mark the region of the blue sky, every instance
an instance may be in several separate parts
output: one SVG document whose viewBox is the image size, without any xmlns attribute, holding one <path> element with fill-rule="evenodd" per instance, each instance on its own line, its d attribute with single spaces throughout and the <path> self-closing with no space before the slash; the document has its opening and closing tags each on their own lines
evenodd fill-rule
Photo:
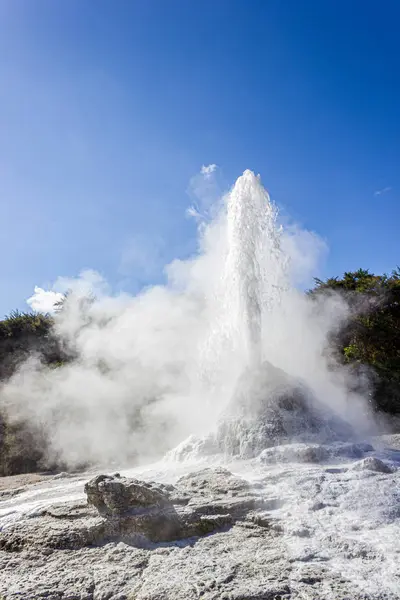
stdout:
<svg viewBox="0 0 400 600">
<path fill-rule="evenodd" d="M 400 264 L 399 254 L 400 42 L 398 31 L 400 4 L 395 0 L 374 1 L 312 0 L 168 0 L 37 0 L 0 0 L 0 297 L 0 315 L 23 305 L 36 285 L 47 287 L 59 276 L 74 276 L 87 267 L 100 271 L 118 289 L 133 291 L 148 281 L 159 280 L 164 262 L 191 254 L 196 246 L 196 224 L 185 217 L 188 183 L 204 164 L 217 163 L 222 181 L 228 186 L 246 167 L 259 172 L 272 197 L 302 226 L 319 232 L 331 248 L 320 275 L 335 275 L 362 266 L 381 273 Z"/>
</svg>

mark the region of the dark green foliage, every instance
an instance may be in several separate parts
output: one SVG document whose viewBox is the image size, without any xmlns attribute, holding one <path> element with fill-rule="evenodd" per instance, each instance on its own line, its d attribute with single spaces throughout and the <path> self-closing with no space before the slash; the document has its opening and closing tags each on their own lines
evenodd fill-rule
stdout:
<svg viewBox="0 0 400 600">
<path fill-rule="evenodd" d="M 360 269 L 354 272 L 345 273 L 342 278 L 331 278 L 324 281 L 316 280 L 316 287 L 308 293 L 314 295 L 335 292 L 345 297 L 352 310 L 352 317 L 334 340 L 343 361 L 353 365 L 365 365 L 370 366 L 373 389 L 373 396 L 378 409 L 393 413 L 400 413 L 400 271 L 398 267 L 389 275 L 375 275 L 366 270 Z"/>
<path fill-rule="evenodd" d="M 20 364 L 31 355 L 36 355 L 44 364 L 54 367 L 64 364 L 67 358 L 60 345 L 53 333 L 53 320 L 51 316 L 33 313 L 23 313 L 15 311 L 0 322 L 0 380 L 4 381 L 11 377 Z M 10 423 L 2 410 L 0 402 L 0 475 L 7 475 L 35 471 L 43 466 L 46 447 L 45 435 L 26 422 L 19 421 Z"/>
<path fill-rule="evenodd" d="M 18 365 L 31 354 L 35 353 L 39 354 L 45 363 L 51 363 L 60 359 L 61 351 L 55 337 L 52 334 L 53 320 L 49 315 L 45 315 L 33 313 L 21 313 L 15 310 L 10 315 L 0 322 L 0 378 L 4 379 L 10 376 Z"/>
</svg>

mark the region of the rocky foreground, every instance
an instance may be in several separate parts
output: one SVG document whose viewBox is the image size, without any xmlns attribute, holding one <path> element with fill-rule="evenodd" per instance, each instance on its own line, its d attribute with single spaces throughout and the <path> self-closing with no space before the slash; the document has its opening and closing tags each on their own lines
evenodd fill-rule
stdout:
<svg viewBox="0 0 400 600">
<path fill-rule="evenodd" d="M 174 483 L 158 483 L 119 475 L 97 475 L 84 485 L 71 479 L 54 481 L 49 500 L 13 517 L 12 510 L 19 511 L 43 482 L 15 491 L 3 492 L 3 528 L 0 534 L 0 599 L 97 600 L 218 600 L 338 599 L 345 600 L 395 600 L 400 598 L 400 534 L 399 452 L 370 445 L 337 443 L 330 446 L 295 444 L 266 449 L 255 461 L 236 463 L 236 474 L 221 466 L 200 468 L 177 479 Z M 68 493 L 71 499 L 61 501 Z"/>
</svg>

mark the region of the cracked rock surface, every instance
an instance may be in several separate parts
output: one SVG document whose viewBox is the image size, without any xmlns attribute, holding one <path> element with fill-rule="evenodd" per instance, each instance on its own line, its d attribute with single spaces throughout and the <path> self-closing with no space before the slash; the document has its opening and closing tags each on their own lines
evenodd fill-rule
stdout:
<svg viewBox="0 0 400 600">
<path fill-rule="evenodd" d="M 5 530 L 0 539 L 0 548 L 10 552 L 18 552 L 29 547 L 73 550 L 100 545 L 115 540 L 142 546 L 149 542 L 169 542 L 195 536 L 202 536 L 232 525 L 251 511 L 264 508 L 264 498 L 244 480 L 234 476 L 228 470 L 221 468 L 205 469 L 184 477 L 177 482 L 177 486 L 159 484 L 116 476 L 98 475 L 84 486 L 87 502 L 73 502 L 51 506 L 43 510 L 35 519 L 19 522 Z"/>
<path fill-rule="evenodd" d="M 333 446 L 330 452 L 324 453 L 313 444 L 275 448 L 276 456 L 286 460 L 278 463 L 271 448 L 265 458 L 224 467 L 199 467 L 170 479 L 165 475 L 161 484 L 147 478 L 113 475 L 96 475 L 87 481 L 71 478 L 32 485 L 0 502 L 0 525 L 0 599 L 8 600 L 217 600 L 400 600 L 400 528 L 398 452 L 376 454 L 369 444 Z M 12 511 L 20 510 L 23 505 L 25 510 L 15 519 Z M 45 494 L 46 502 L 39 502 L 40 493 Z"/>
</svg>

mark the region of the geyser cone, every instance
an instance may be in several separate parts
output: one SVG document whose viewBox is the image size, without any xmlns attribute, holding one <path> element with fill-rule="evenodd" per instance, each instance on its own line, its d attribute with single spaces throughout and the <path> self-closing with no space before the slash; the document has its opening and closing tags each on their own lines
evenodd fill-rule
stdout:
<svg viewBox="0 0 400 600">
<path fill-rule="evenodd" d="M 316 441 L 323 443 L 348 439 L 352 434 L 351 427 L 321 403 L 304 383 L 290 376 L 282 370 L 265 361 L 261 365 L 245 370 L 238 381 L 235 392 L 229 405 L 219 424 L 216 435 L 218 450 L 230 455 L 245 458 L 253 457 L 259 454 L 263 449 L 276 445 L 293 442 Z"/>
</svg>

